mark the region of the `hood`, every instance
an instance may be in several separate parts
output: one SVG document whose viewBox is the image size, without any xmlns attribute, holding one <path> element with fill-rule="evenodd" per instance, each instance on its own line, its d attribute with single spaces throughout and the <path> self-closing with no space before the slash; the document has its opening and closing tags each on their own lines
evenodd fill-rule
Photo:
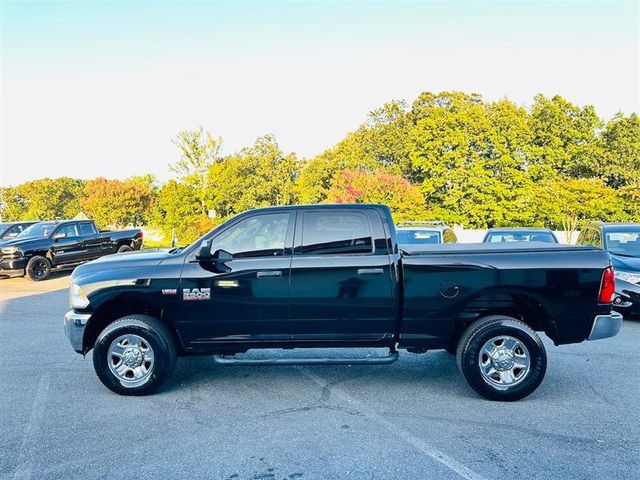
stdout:
<svg viewBox="0 0 640 480">
<path fill-rule="evenodd" d="M 0 241 L 0 247 L 18 246 L 20 248 L 25 250 L 41 244 L 49 242 L 49 239 L 46 237 L 39 237 L 31 238 L 28 237 L 24 238 L 14 238 L 6 240 Z"/>
<path fill-rule="evenodd" d="M 82 275 L 99 271 L 103 272 L 111 270 L 126 268 L 149 267 L 160 264 L 165 259 L 174 256 L 167 250 L 155 250 L 151 251 L 145 250 L 135 252 L 119 253 L 104 256 L 81 265 L 75 269 L 74 275 Z"/>
<path fill-rule="evenodd" d="M 640 257 L 629 257 L 617 255 L 610 253 L 614 270 L 618 270 L 632 272 L 640 272 Z"/>
</svg>

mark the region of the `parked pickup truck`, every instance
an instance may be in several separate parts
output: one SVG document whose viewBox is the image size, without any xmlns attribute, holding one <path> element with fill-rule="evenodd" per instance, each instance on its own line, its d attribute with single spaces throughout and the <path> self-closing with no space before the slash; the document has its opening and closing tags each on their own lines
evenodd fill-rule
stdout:
<svg viewBox="0 0 640 480">
<path fill-rule="evenodd" d="M 74 350 L 84 355 L 92 349 L 96 375 L 112 391 L 126 395 L 143 395 L 155 390 L 172 375 L 178 355 L 212 354 L 215 362 L 228 365 L 357 364 L 388 364 L 398 359 L 398 348 L 417 354 L 436 348 L 455 352 L 460 370 L 472 388 L 491 400 L 518 400 L 537 389 L 546 371 L 546 350 L 537 332 L 544 332 L 557 345 L 616 336 L 621 326 L 622 316 L 611 309 L 615 281 L 608 254 L 594 247 L 508 244 L 430 245 L 428 251 L 406 254 L 398 248 L 390 211 L 386 206 L 358 204 L 273 207 L 248 211 L 227 221 L 187 248 L 106 257 L 77 267 L 70 280 L 70 308 L 64 319 L 65 332 Z M 346 358 L 255 358 L 239 355 L 253 348 L 383 347 L 389 351 L 387 356 Z"/>
<path fill-rule="evenodd" d="M 21 276 L 26 274 L 31 280 L 39 281 L 47 279 L 53 269 L 72 268 L 84 262 L 95 259 L 107 254 L 128 252 L 141 249 L 144 234 L 138 229 L 119 231 L 98 231 L 93 221 L 85 220 L 66 220 L 64 221 L 52 221 L 36 223 L 27 228 L 16 237 L 8 241 L 0 242 L 0 276 Z"/>
</svg>

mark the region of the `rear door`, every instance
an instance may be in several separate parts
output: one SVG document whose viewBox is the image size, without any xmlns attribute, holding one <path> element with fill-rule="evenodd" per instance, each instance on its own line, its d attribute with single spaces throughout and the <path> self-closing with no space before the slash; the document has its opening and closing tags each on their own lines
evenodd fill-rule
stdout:
<svg viewBox="0 0 640 480">
<path fill-rule="evenodd" d="M 101 254 L 101 240 L 94 224 L 90 221 L 84 221 L 79 223 L 79 232 L 82 239 L 84 251 L 83 254 L 84 260 L 88 260 L 98 258 Z"/>
<path fill-rule="evenodd" d="M 373 208 L 348 208 L 336 207 L 299 209 L 296 225 L 294 254 L 291 267 L 291 329 L 294 340 L 319 342 L 350 341 L 377 342 L 392 338 L 396 323 L 395 285 L 390 254 L 387 249 L 386 236 L 379 211 Z"/>
</svg>

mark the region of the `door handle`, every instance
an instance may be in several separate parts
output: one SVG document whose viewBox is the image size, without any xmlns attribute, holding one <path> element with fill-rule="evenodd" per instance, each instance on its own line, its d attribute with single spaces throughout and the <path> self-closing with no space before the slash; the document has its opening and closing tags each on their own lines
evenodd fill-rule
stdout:
<svg viewBox="0 0 640 480">
<path fill-rule="evenodd" d="M 258 271 L 257 274 L 257 278 L 274 277 L 282 277 L 282 271 Z"/>
<path fill-rule="evenodd" d="M 357 274 L 360 275 L 380 275 L 384 273 L 384 270 L 381 268 L 362 268 L 357 270 Z"/>
</svg>

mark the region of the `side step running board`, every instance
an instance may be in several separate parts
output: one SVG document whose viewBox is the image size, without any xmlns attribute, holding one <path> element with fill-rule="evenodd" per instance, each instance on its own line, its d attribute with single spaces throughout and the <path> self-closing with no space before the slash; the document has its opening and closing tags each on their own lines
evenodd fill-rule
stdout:
<svg viewBox="0 0 640 480">
<path fill-rule="evenodd" d="M 332 365 L 385 365 L 393 363 L 399 359 L 399 353 L 395 351 L 384 357 L 350 358 L 284 358 L 262 359 L 238 359 L 231 357 L 217 355 L 213 355 L 214 363 L 222 365 L 243 366 L 258 366 L 262 365 L 275 366 Z"/>
</svg>

